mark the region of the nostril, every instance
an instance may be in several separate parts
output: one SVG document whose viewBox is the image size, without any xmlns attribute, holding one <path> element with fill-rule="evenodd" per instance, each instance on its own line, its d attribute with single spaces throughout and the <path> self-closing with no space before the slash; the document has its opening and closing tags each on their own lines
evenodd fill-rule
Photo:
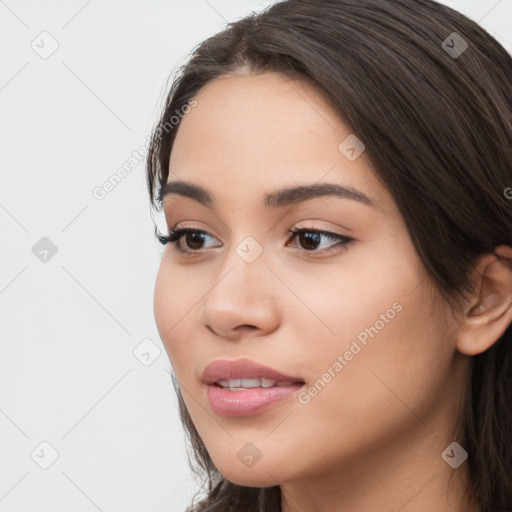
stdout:
<svg viewBox="0 0 512 512">
<path fill-rule="evenodd" d="M 247 332 L 256 330 L 259 329 L 255 326 L 247 324 L 243 324 L 243 325 L 238 326 L 232 331 L 238 333 L 243 332 Z M 220 336 L 222 334 L 220 334 L 214 330 L 211 326 L 207 325 L 204 326 L 209 330 L 207 331 L 209 331 L 216 336 Z"/>
<path fill-rule="evenodd" d="M 251 331 L 255 329 L 257 329 L 257 327 L 252 325 L 245 324 L 243 325 L 239 326 L 235 329 L 237 330 L 242 331 Z"/>
</svg>

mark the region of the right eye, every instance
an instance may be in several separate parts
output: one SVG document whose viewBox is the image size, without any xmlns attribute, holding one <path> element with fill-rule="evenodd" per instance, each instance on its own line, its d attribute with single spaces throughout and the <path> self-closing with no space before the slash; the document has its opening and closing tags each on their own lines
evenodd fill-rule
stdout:
<svg viewBox="0 0 512 512">
<path fill-rule="evenodd" d="M 169 230 L 169 235 L 158 235 L 157 237 L 162 245 L 173 244 L 175 245 L 176 250 L 182 253 L 192 253 L 197 252 L 203 247 L 197 247 L 204 243 L 206 237 L 213 237 L 209 234 L 207 232 L 191 228 L 178 228 Z M 190 249 L 184 249 L 179 242 L 185 236 L 186 244 Z"/>
</svg>

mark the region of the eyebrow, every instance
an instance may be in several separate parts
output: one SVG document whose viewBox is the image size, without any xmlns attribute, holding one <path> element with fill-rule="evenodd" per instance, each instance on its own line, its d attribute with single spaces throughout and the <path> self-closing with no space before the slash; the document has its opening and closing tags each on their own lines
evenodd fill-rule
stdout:
<svg viewBox="0 0 512 512">
<path fill-rule="evenodd" d="M 328 183 L 324 184 L 315 184 L 298 186 L 282 189 L 265 194 L 263 203 L 266 209 L 277 208 L 293 205 L 319 197 L 330 196 L 346 199 L 350 199 L 375 208 L 378 208 L 374 202 L 362 192 L 352 187 L 339 185 L 334 183 Z M 163 201 L 164 197 L 171 195 L 178 195 L 190 198 L 209 208 L 215 207 L 215 200 L 212 194 L 204 188 L 195 184 L 183 181 L 173 181 L 165 184 L 161 189 L 159 195 L 159 200 Z"/>
</svg>

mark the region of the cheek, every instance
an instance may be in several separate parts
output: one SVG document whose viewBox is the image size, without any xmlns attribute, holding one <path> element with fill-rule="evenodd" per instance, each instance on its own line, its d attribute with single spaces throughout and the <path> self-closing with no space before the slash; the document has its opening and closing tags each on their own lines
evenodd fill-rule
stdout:
<svg viewBox="0 0 512 512">
<path fill-rule="evenodd" d="M 377 377 L 383 374 L 397 393 L 402 392 L 412 398 L 422 391 L 422 386 L 428 385 L 430 378 L 440 377 L 450 358 L 450 345 L 444 325 L 441 320 L 433 317 L 427 304 L 431 300 L 427 282 L 411 262 L 417 261 L 412 257 L 407 259 L 406 254 L 387 254 L 383 247 L 378 259 L 371 255 L 365 263 L 364 258 L 359 258 L 360 272 L 348 272 L 340 286 L 335 283 L 330 295 L 332 299 L 325 313 L 325 318 L 330 318 L 336 334 L 326 348 L 332 363 L 341 354 L 352 369 L 345 375 L 357 380 L 357 387 L 362 393 L 372 380 L 378 384 L 374 390 L 379 397 L 382 393 L 393 396 L 392 392 Z M 365 398 L 370 399 L 372 392 Z M 323 365 L 327 362 L 323 356 Z"/>
<path fill-rule="evenodd" d="M 430 432 L 417 418 L 428 418 L 435 411 L 449 387 L 448 383 L 453 345 L 444 330 L 425 306 L 427 299 L 424 287 L 420 286 L 413 292 L 401 290 L 364 299 L 362 295 L 341 313 L 337 324 L 338 332 L 345 333 L 337 339 L 323 344 L 321 348 L 310 354 L 310 386 L 302 397 L 303 410 L 294 416 L 296 420 L 310 423 L 318 434 L 318 439 L 326 439 L 325 448 L 336 446 L 337 456 L 348 455 L 353 447 L 360 449 L 370 440 L 388 441 L 417 428 L 430 436 Z M 336 424 L 336 433 L 330 427 Z"/>
<path fill-rule="evenodd" d="M 157 274 L 154 291 L 154 300 L 153 298 L 155 320 L 161 339 L 165 344 L 165 333 L 173 326 L 169 318 L 169 312 L 172 311 L 174 305 L 172 299 L 173 295 L 170 292 L 171 283 L 169 277 L 165 271 L 163 263 L 161 263 Z"/>
<path fill-rule="evenodd" d="M 297 330 L 298 344 L 311 351 L 311 356 L 318 357 L 324 365 L 326 361 L 321 355 L 332 357 L 350 350 L 353 340 L 357 340 L 362 347 L 367 346 L 371 340 L 382 338 L 399 316 L 403 316 L 404 303 L 409 299 L 409 293 L 417 284 L 419 280 L 415 270 L 407 258 L 393 252 L 391 248 L 383 246 L 378 249 L 379 258 L 375 257 L 376 250 L 372 248 L 348 251 L 340 258 L 338 267 L 331 265 L 301 273 L 298 280 L 296 271 L 283 269 L 282 273 L 284 282 L 293 283 L 293 290 L 300 301 L 290 297 L 288 301 L 287 313 L 293 316 L 294 324 L 301 326 Z"/>
<path fill-rule="evenodd" d="M 453 346 L 440 319 L 434 318 L 427 305 L 431 299 L 427 284 L 410 263 L 415 259 L 386 257 L 382 250 L 380 259 L 365 263 L 359 256 L 360 270 L 345 273 L 338 278 L 331 277 L 329 286 L 315 286 L 308 298 L 308 304 L 334 333 L 329 333 L 319 321 L 309 316 L 297 330 L 298 341 L 293 348 L 294 360 L 299 360 L 308 387 L 293 408 L 294 434 L 275 438 L 284 458 L 287 444 L 301 443 L 304 459 L 324 463 L 357 456 L 375 443 L 386 444 L 418 429 L 428 436 L 432 433 L 418 418 L 428 418 L 443 400 L 449 376 Z M 307 443 L 308 432 L 315 432 L 315 443 Z M 307 292 L 305 288 L 296 288 L 298 294 Z M 317 282 L 311 278 L 309 285 Z"/>
<path fill-rule="evenodd" d="M 191 285 L 185 278 L 182 272 L 173 270 L 173 266 L 166 262 L 164 256 L 158 272 L 155 284 L 154 295 L 154 310 L 155 320 L 159 334 L 173 367 L 183 354 L 184 351 L 179 349 L 184 345 L 186 337 L 180 336 L 180 330 L 187 321 L 187 315 L 193 314 L 193 309 L 197 299 L 190 291 Z"/>
</svg>

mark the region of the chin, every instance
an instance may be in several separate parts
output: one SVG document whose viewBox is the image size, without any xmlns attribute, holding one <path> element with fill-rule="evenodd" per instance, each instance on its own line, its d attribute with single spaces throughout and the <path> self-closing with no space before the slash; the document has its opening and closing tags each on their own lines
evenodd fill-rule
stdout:
<svg viewBox="0 0 512 512">
<path fill-rule="evenodd" d="M 227 480 L 236 485 L 247 487 L 256 487 L 258 488 L 277 486 L 276 477 L 271 471 L 272 476 L 271 476 L 263 470 L 256 470 L 256 468 L 245 469 L 243 470 L 234 469 L 232 467 L 223 472 L 222 470 L 221 475 Z"/>
<path fill-rule="evenodd" d="M 212 460 L 217 470 L 222 476 L 226 480 L 236 485 L 250 487 L 271 487 L 277 485 L 282 482 L 284 478 L 290 477 L 289 473 L 278 460 L 264 455 L 249 462 L 244 460 L 243 454 L 238 448 L 237 452 L 233 453 L 228 456 L 224 452 L 219 458 L 212 457 Z M 283 471 L 287 473 L 285 477 Z"/>
</svg>

